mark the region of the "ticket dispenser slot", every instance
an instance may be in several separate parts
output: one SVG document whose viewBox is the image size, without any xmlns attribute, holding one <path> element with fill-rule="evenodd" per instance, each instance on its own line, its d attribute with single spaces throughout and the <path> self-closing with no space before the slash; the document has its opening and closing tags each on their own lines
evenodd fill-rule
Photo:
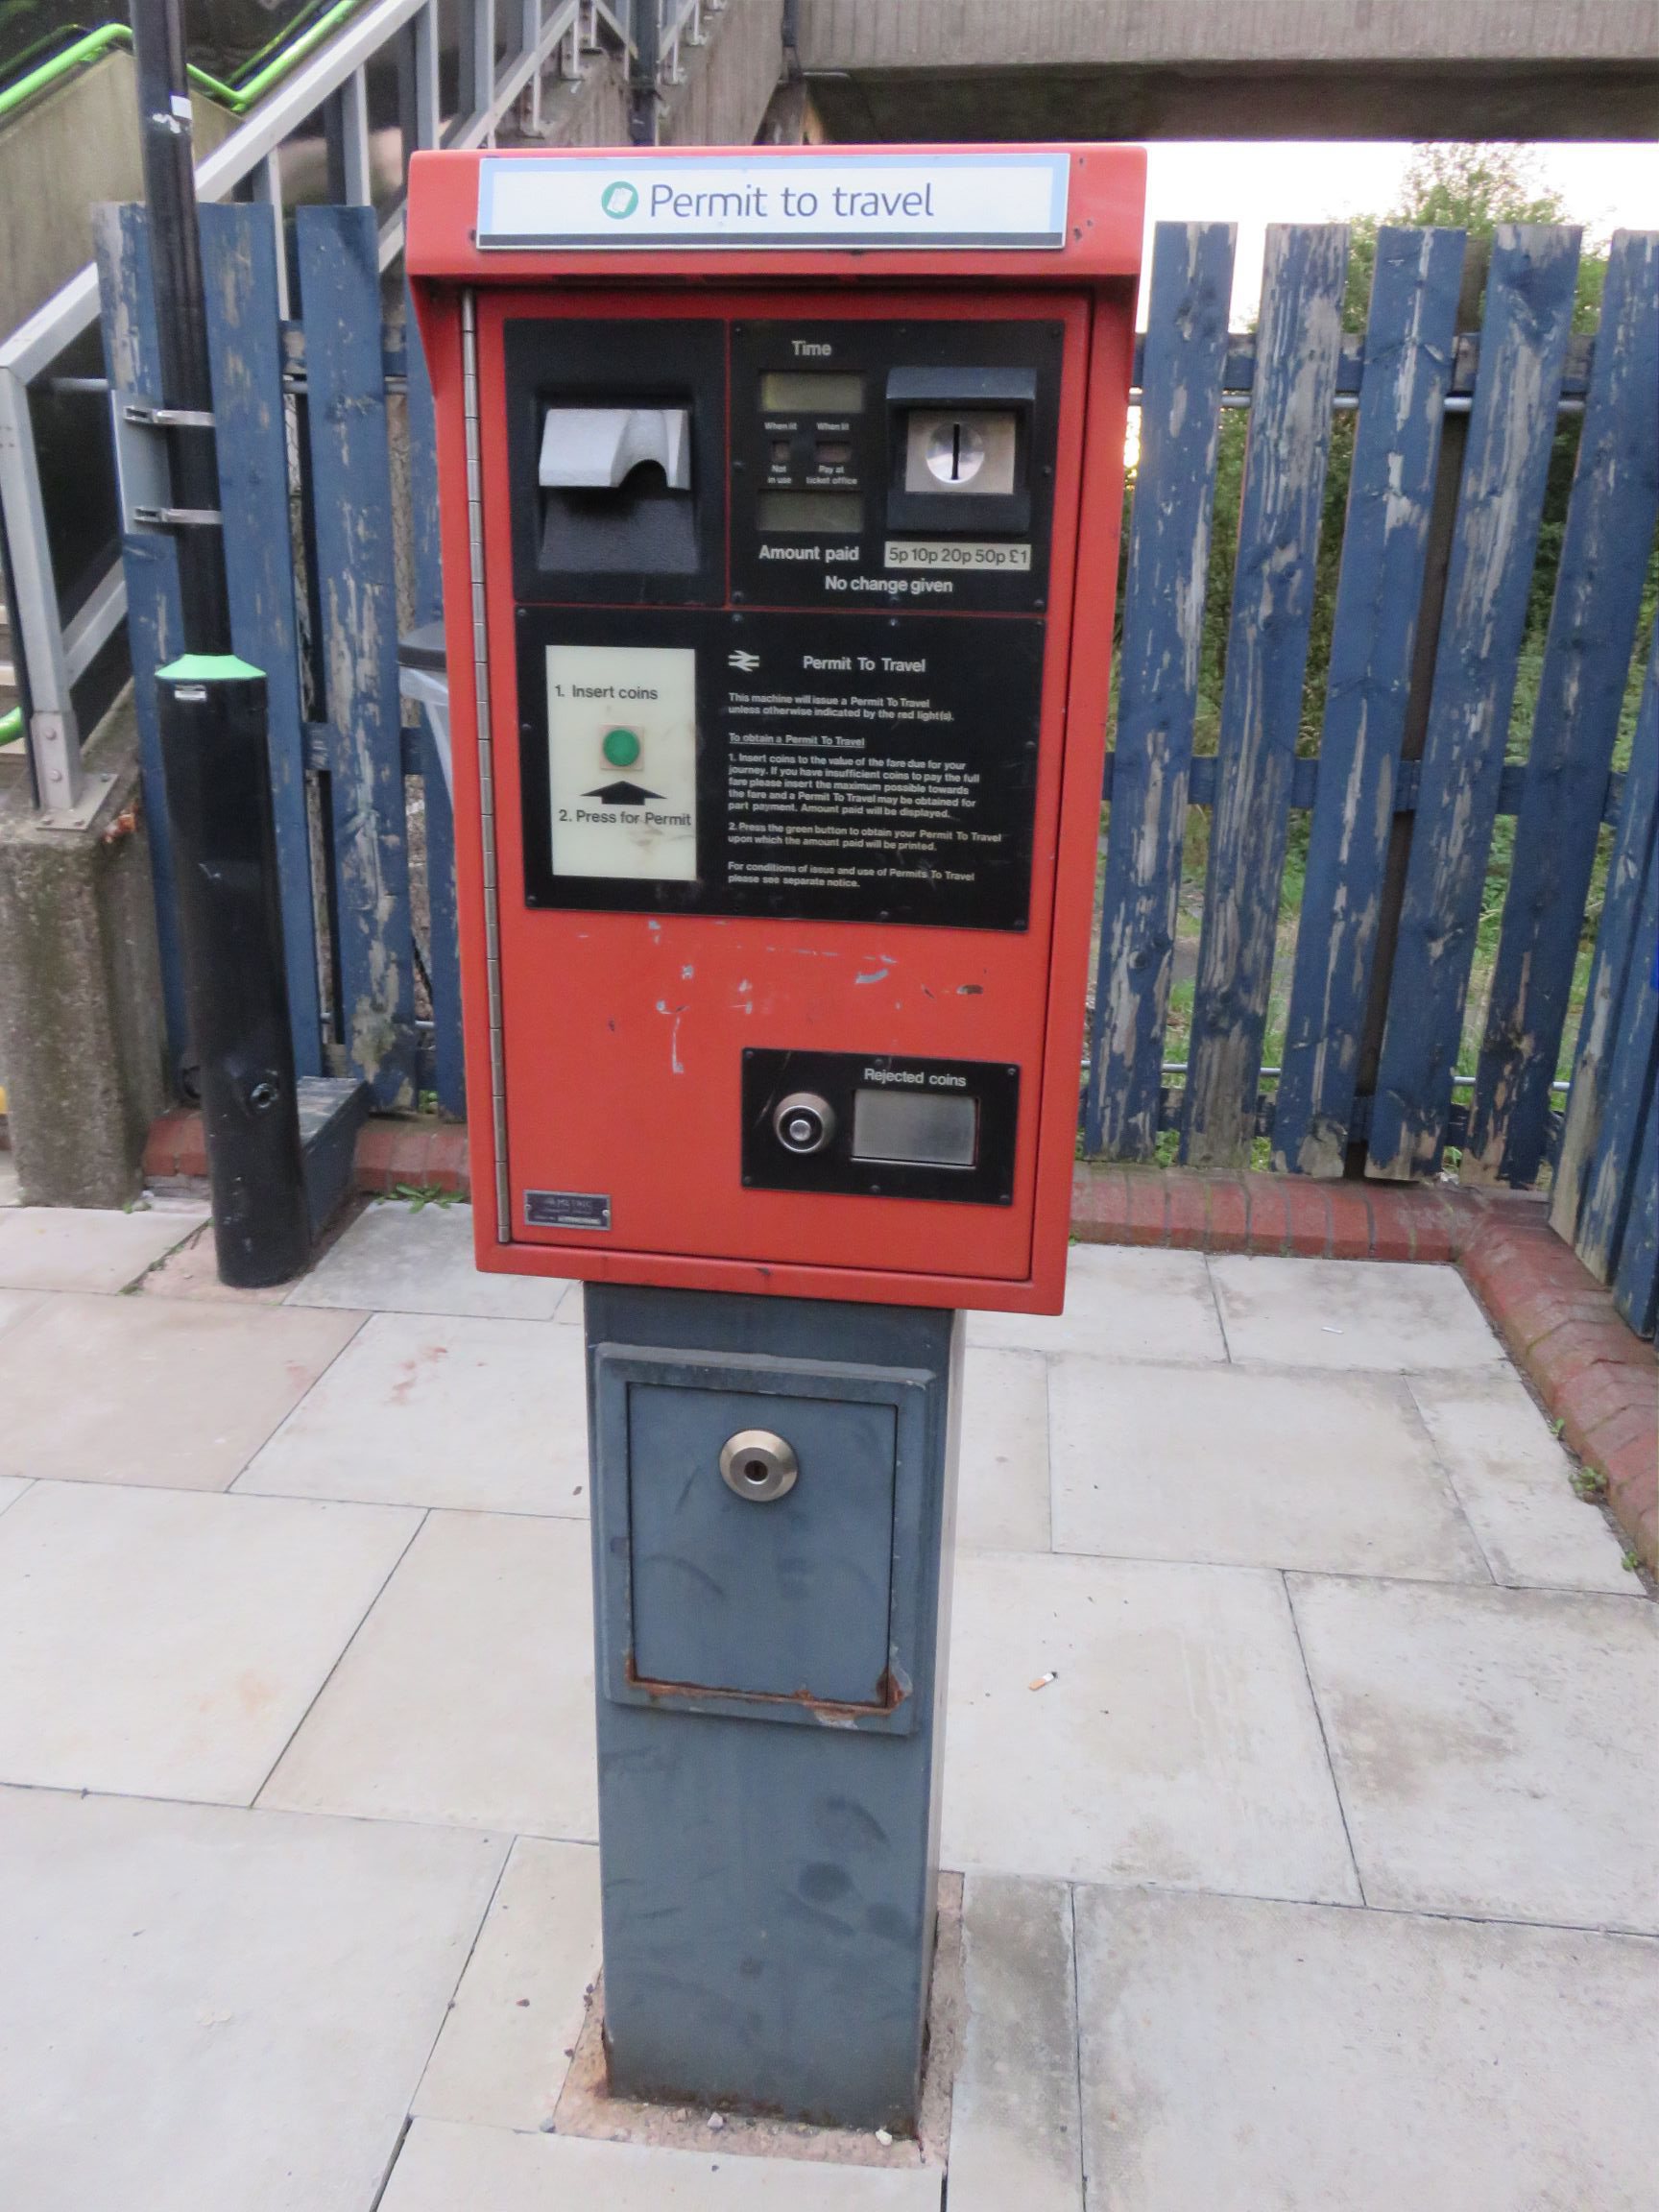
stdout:
<svg viewBox="0 0 1659 2212">
<path fill-rule="evenodd" d="M 709 325 L 538 322 L 515 325 L 506 333 L 512 435 L 516 584 L 521 600 L 707 600 L 720 596 L 719 551 L 723 524 L 724 364 Z"/>
</svg>

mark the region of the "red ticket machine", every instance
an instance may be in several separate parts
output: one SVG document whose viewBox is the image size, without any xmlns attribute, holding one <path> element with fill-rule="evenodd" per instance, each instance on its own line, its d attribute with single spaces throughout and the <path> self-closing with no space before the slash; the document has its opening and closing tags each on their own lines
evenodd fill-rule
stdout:
<svg viewBox="0 0 1659 2212">
<path fill-rule="evenodd" d="M 411 170 L 407 259 L 437 405 L 471 1143 L 480 1266 L 603 1281 L 907 1305 L 1058 1310 L 1063 1293 L 1142 203 L 1143 156 L 1132 149 L 999 147 L 417 155 Z"/>
<path fill-rule="evenodd" d="M 416 156 L 407 255 L 437 406 L 471 1141 L 480 1265 L 585 1278 L 604 1945 L 603 2040 L 612 2089 L 702 2110 L 726 2104 L 896 2132 L 916 2126 L 932 1943 L 963 1307 L 1058 1310 L 1064 1283 L 1142 209 L 1142 157 L 1115 149 L 844 149 Z"/>
</svg>

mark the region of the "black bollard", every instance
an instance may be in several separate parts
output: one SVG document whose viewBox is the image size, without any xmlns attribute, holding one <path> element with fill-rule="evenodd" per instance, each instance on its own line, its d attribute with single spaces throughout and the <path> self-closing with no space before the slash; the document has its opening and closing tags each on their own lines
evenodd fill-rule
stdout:
<svg viewBox="0 0 1659 2212">
<path fill-rule="evenodd" d="M 310 1240 L 284 963 L 270 778 L 265 678 L 232 654 L 194 180 L 191 122 L 180 0 L 132 0 L 139 120 L 162 389 L 155 397 L 169 441 L 172 527 L 178 547 L 184 651 L 157 675 L 157 705 L 168 810 L 177 860 L 179 924 L 187 1005 L 198 1061 L 219 1274 L 229 1285 L 253 1288 L 287 1281 L 306 1264 Z"/>
</svg>

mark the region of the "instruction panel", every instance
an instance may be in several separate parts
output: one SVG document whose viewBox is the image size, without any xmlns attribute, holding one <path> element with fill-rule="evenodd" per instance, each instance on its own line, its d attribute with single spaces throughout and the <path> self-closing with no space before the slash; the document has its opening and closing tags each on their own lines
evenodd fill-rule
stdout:
<svg viewBox="0 0 1659 2212">
<path fill-rule="evenodd" d="M 614 613 L 569 610 L 539 616 L 522 659 L 527 900 L 536 904 L 908 923 L 946 927 L 1018 930 L 1027 926 L 1045 623 L 1027 616 L 970 621 L 887 614 L 743 613 L 665 610 L 624 617 L 640 644 L 606 642 Z"/>
<path fill-rule="evenodd" d="M 695 654 L 687 649 L 562 644 L 546 650 L 546 691 L 553 871 L 557 876 L 685 881 L 697 878 Z"/>
<path fill-rule="evenodd" d="M 731 908 L 998 928 L 1022 927 L 1028 900 L 1043 628 L 1032 621 L 827 620 L 779 614 L 742 623 L 753 643 L 727 654 L 719 716 L 724 743 L 723 873 Z"/>
</svg>

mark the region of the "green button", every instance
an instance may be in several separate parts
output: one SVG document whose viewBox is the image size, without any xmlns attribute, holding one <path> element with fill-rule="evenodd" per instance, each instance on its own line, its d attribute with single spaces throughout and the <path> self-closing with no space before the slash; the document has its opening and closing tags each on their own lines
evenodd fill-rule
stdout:
<svg viewBox="0 0 1659 2212">
<path fill-rule="evenodd" d="M 605 760 L 613 767 L 624 769 L 634 766 L 639 758 L 642 745 L 637 732 L 623 728 L 614 728 L 608 732 L 602 741 L 602 751 Z"/>
</svg>

